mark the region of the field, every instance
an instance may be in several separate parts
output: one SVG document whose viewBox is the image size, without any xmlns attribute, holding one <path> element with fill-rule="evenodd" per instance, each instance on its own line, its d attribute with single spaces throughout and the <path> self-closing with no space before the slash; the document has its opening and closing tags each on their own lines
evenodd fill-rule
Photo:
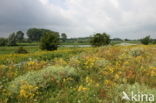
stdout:
<svg viewBox="0 0 156 103">
<path fill-rule="evenodd" d="M 130 95 L 132 91 L 138 95 L 145 94 L 152 94 L 156 96 L 156 45 L 150 45 L 146 46 L 142 45 L 136 45 L 132 46 L 108 46 L 96 48 L 91 47 L 75 48 L 77 47 L 69 48 L 61 48 L 55 51 L 40 51 L 37 47 L 29 46 L 25 48 L 30 52 L 27 54 L 13 54 L 14 47 L 6 47 L 0 48 L 0 103 L 137 103 L 148 103 L 145 101 L 153 101 L 149 103 L 155 103 L 150 95 L 148 96 L 149 98 L 138 96 L 135 101 L 131 100 L 126 100 L 122 99 L 123 91 Z"/>
</svg>

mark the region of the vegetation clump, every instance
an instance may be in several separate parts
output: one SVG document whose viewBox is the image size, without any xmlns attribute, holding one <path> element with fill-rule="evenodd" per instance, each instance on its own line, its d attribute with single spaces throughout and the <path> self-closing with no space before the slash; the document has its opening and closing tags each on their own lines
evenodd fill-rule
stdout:
<svg viewBox="0 0 156 103">
<path fill-rule="evenodd" d="M 14 52 L 20 54 L 24 54 L 28 53 L 28 51 L 22 47 L 18 47 L 20 48 L 16 48 L 18 49 Z"/>
<path fill-rule="evenodd" d="M 7 44 L 7 39 L 3 38 L 0 38 L 0 46 L 6 46 Z"/>
<path fill-rule="evenodd" d="M 144 37 L 142 40 L 141 38 L 141 43 L 145 45 L 148 45 L 149 44 L 151 40 L 150 41 L 150 36 L 148 36 Z"/>
<path fill-rule="evenodd" d="M 90 43 L 91 41 L 91 45 L 97 47 L 106 45 L 110 44 L 110 40 L 111 42 L 110 37 L 108 34 L 104 33 L 100 34 L 102 33 L 98 33 L 96 34 L 92 37 Z"/>
<path fill-rule="evenodd" d="M 59 42 L 59 33 L 55 32 L 46 32 L 41 39 L 40 43 L 40 47 L 42 50 L 46 50 L 50 51 L 53 50 L 57 50 Z"/>
</svg>

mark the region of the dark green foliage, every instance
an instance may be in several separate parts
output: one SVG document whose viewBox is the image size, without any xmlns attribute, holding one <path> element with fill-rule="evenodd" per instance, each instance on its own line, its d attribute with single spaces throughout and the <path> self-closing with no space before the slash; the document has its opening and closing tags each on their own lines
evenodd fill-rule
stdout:
<svg viewBox="0 0 156 103">
<path fill-rule="evenodd" d="M 156 44 L 156 39 L 152 39 L 152 44 Z"/>
<path fill-rule="evenodd" d="M 64 33 L 62 33 L 61 36 L 62 41 L 65 42 L 67 39 L 67 35 Z"/>
<path fill-rule="evenodd" d="M 141 38 L 141 43 L 145 45 L 148 45 L 150 42 L 150 36 L 148 36 L 144 37 L 142 40 Z"/>
<path fill-rule="evenodd" d="M 156 40 L 152 42 L 154 43 L 152 44 L 156 44 Z"/>
<path fill-rule="evenodd" d="M 53 50 L 57 50 L 57 48 L 59 44 L 59 33 L 55 32 L 46 32 L 41 39 L 40 48 L 43 50 L 50 50 L 48 51 Z"/>
<path fill-rule="evenodd" d="M 108 34 L 104 33 L 100 34 L 102 33 L 98 33 L 94 35 L 91 39 L 91 45 L 94 46 L 101 46 L 108 45 L 109 44 L 111 40 L 110 41 L 110 36 Z"/>
<path fill-rule="evenodd" d="M 126 39 L 123 40 L 125 41 L 130 41 L 130 40 L 126 38 Z"/>
<path fill-rule="evenodd" d="M 24 33 L 22 31 L 18 31 L 17 33 L 16 31 L 16 39 L 18 42 L 22 42 L 24 39 Z"/>
<path fill-rule="evenodd" d="M 51 30 L 45 29 L 34 28 L 30 28 L 29 30 L 28 28 L 27 35 L 30 41 L 40 41 L 41 38 L 45 32 L 53 32 Z"/>
<path fill-rule="evenodd" d="M 23 54 L 28 53 L 28 51 L 22 47 L 18 47 L 20 48 L 16 48 L 18 49 L 14 52 L 16 53 Z"/>
<path fill-rule="evenodd" d="M 8 46 L 16 46 L 17 45 L 16 42 L 16 35 L 17 34 L 13 33 L 9 35 L 8 40 Z"/>
<path fill-rule="evenodd" d="M 6 46 L 7 44 L 7 39 L 3 38 L 0 38 L 0 46 Z"/>
</svg>

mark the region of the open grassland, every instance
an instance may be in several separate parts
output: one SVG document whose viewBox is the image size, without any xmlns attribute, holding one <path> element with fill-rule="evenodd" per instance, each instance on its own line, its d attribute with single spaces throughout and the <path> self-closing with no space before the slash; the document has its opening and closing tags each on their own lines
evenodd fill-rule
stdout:
<svg viewBox="0 0 156 103">
<path fill-rule="evenodd" d="M 1 55 L 6 54 L 11 54 L 15 53 L 15 52 L 20 46 L 9 47 L 7 46 L 5 47 L 0 47 L 0 55 L 3 54 Z M 24 46 L 24 47 L 27 51 L 31 53 L 36 51 L 40 51 L 39 47 L 37 46 Z"/>
<path fill-rule="evenodd" d="M 143 93 L 147 93 L 156 95 L 156 45 L 142 46 L 144 45 L 136 45 L 134 46 L 109 46 L 97 48 L 65 48 L 50 52 L 46 51 L 40 51 L 34 52 L 27 54 L 0 54 L 0 103 L 136 103 L 122 100 L 121 96 L 123 91 L 127 93 L 134 91 L 135 94 L 139 91 Z M 139 102 L 142 103 L 147 103 L 145 102 Z"/>
</svg>

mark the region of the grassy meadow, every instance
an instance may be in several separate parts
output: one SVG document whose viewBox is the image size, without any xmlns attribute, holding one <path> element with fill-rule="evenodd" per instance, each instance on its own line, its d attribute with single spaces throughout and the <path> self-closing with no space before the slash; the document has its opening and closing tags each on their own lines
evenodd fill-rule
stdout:
<svg viewBox="0 0 156 103">
<path fill-rule="evenodd" d="M 26 54 L 15 54 L 14 50 L 19 47 L 0 47 L 0 103 L 137 103 L 134 101 L 130 101 L 122 100 L 122 92 L 124 91 L 129 94 L 132 90 L 135 93 L 141 92 L 142 93 L 147 93 L 156 95 L 156 45 L 150 45 L 146 46 L 142 45 L 134 45 L 132 46 L 107 46 L 95 48 L 93 47 L 85 47 L 79 48 L 74 47 L 70 48 L 62 47 L 57 50 L 53 51 L 42 51 L 36 46 L 27 46 L 23 47 L 30 53 Z M 148 103 L 146 102 L 136 102 L 139 103 Z M 155 103 L 154 101 L 149 103 Z"/>
</svg>

